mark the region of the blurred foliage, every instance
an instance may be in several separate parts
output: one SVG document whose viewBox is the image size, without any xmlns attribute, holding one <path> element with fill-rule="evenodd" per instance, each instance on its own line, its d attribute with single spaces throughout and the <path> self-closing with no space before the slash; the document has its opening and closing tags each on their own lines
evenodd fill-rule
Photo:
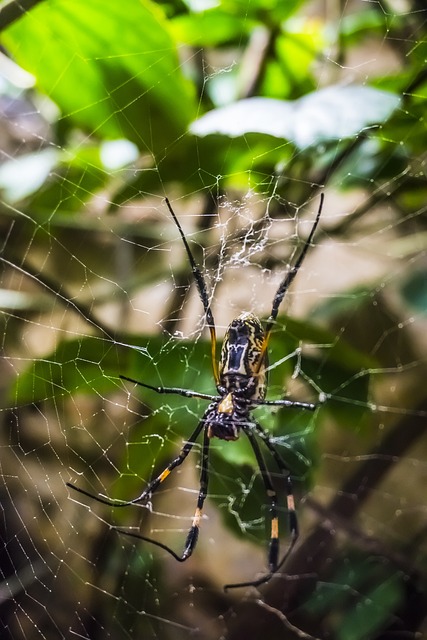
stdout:
<svg viewBox="0 0 427 640">
<path fill-rule="evenodd" d="M 64 637 L 70 632 L 92 638 L 187 638 L 189 629 L 213 639 L 296 637 L 291 624 L 319 639 L 414 638 L 426 631 L 427 591 L 425 500 L 425 337 L 427 228 L 425 158 L 426 124 L 426 9 L 417 2 L 336 3 L 336 7 L 302 0 L 167 0 L 88 0 L 12 1 L 1 4 L 0 108 L 3 155 L 0 166 L 2 261 L 2 464 L 5 550 L 0 567 L 11 596 L 2 600 L 2 637 Z M 217 507 L 224 527 L 209 535 L 210 522 L 203 523 L 201 540 L 185 574 L 171 569 L 153 549 L 116 535 L 107 525 L 134 526 L 178 549 L 188 522 L 162 517 L 162 512 L 181 517 L 181 488 L 192 480 L 168 478 L 171 495 L 153 498 L 153 509 L 110 509 L 66 499 L 64 481 L 71 480 L 93 491 L 124 499 L 138 495 L 146 482 L 169 462 L 201 418 L 206 401 L 159 394 L 121 382 L 120 373 L 153 385 L 176 386 L 214 394 L 210 347 L 205 339 L 186 339 L 190 308 L 191 275 L 162 201 L 165 195 L 173 200 L 213 292 L 213 311 L 224 307 L 217 300 L 226 284 L 233 302 L 239 288 L 226 279 L 214 291 L 215 275 L 244 250 L 252 263 L 282 274 L 295 255 L 300 222 L 324 189 L 326 208 L 309 259 L 327 246 L 359 252 L 369 265 L 343 287 L 339 253 L 331 252 L 325 294 L 311 302 L 306 320 L 280 315 L 271 338 L 269 398 L 292 397 L 321 402 L 314 414 L 260 407 L 256 417 L 273 438 L 295 481 L 302 538 L 285 569 L 298 580 L 274 579 L 257 598 L 241 601 L 238 593 L 222 595 L 219 585 L 245 577 L 231 574 L 245 542 L 255 551 L 246 579 L 257 573 L 256 544 L 265 546 L 269 536 L 268 501 L 247 440 L 211 445 L 209 513 Z M 293 226 L 290 236 L 276 237 L 260 254 L 248 244 L 273 221 Z M 234 222 L 224 244 L 219 242 L 216 221 L 230 215 Z M 250 231 L 239 221 L 239 205 L 251 210 Z M 283 485 L 272 460 L 265 456 L 283 501 Z M 287 513 L 281 509 L 282 551 L 286 548 Z M 259 308 L 248 284 L 247 306 Z M 198 467 L 197 450 L 184 467 Z M 30 565 L 33 579 L 21 574 Z"/>
</svg>

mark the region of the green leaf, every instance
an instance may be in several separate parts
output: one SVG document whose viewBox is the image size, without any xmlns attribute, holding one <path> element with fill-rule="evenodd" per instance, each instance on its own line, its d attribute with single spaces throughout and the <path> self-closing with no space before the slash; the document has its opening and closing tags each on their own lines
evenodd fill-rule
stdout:
<svg viewBox="0 0 427 640">
<path fill-rule="evenodd" d="M 337 637 L 340 640 L 361 640 L 374 637 L 375 632 L 378 632 L 389 618 L 392 617 L 394 612 L 403 598 L 403 590 L 399 574 L 395 574 L 381 584 L 377 586 L 367 593 L 365 598 L 359 602 L 357 607 L 347 613 L 340 627 L 337 631 Z"/>
<path fill-rule="evenodd" d="M 295 319 L 287 316 L 279 316 L 277 322 L 282 324 L 285 332 L 288 339 L 293 339 L 296 345 L 302 341 L 308 344 L 315 345 L 328 345 L 327 350 L 328 360 L 334 364 L 340 364 L 345 363 L 347 371 L 356 371 L 366 368 L 376 366 L 377 362 L 374 358 L 370 357 L 354 348 L 344 340 L 337 340 L 334 332 L 324 328 L 312 322 Z M 276 340 L 283 340 L 279 332 L 273 332 L 271 340 L 271 348 L 276 349 Z"/>
<path fill-rule="evenodd" d="M 322 616 L 334 611 L 334 625 L 335 631 L 333 637 L 342 640 L 359 640 L 377 637 L 378 631 L 389 621 L 402 599 L 405 578 L 399 571 L 390 572 L 391 567 L 381 559 L 363 556 L 360 552 L 354 553 L 350 548 L 345 555 L 345 563 L 336 558 L 329 569 L 331 578 L 329 583 L 318 582 L 316 588 L 305 603 L 304 608 L 310 616 Z"/>
<path fill-rule="evenodd" d="M 319 352 L 314 355 L 306 356 L 296 355 L 287 362 L 287 376 L 289 377 L 298 364 L 304 378 L 311 383 L 312 391 L 309 397 L 299 398 L 308 401 L 320 401 L 315 392 L 313 397 L 314 385 L 325 398 L 322 408 L 332 414 L 337 423 L 350 430 L 360 427 L 360 422 L 365 415 L 369 413 L 368 406 L 370 377 L 369 372 L 378 366 L 377 360 L 352 346 L 343 338 L 337 339 L 335 333 L 312 323 L 282 316 L 278 319 L 283 325 L 283 330 L 273 334 L 270 343 L 270 364 L 278 360 L 301 344 L 314 347 Z M 294 424 L 301 423 L 300 429 L 291 426 L 290 431 L 301 432 L 310 417 L 304 412 L 285 411 L 287 417 L 291 413 L 297 413 L 293 419 Z M 270 387 L 278 383 L 275 378 L 277 370 L 273 370 L 270 379 Z M 301 363 L 296 361 L 301 356 Z M 285 419 L 289 423 L 289 416 Z M 289 433 L 288 428 L 285 433 Z"/>
<path fill-rule="evenodd" d="M 246 99 L 227 106 L 210 111 L 191 125 L 191 130 L 195 135 L 204 136 L 217 133 L 231 137 L 243 136 L 251 132 L 261 133 L 291 141 L 298 147 L 302 149 L 324 142 L 351 137 L 361 132 L 365 127 L 385 121 L 399 105 L 399 97 L 391 93 L 364 86 L 343 86 L 337 85 L 312 93 L 292 102 L 260 97 Z"/>
<path fill-rule="evenodd" d="M 36 76 L 38 87 L 60 106 L 65 118 L 76 125 L 84 127 L 90 134 L 108 138 L 127 138 L 137 144 L 140 149 L 156 152 L 162 151 L 184 132 L 195 108 L 189 83 L 184 78 L 179 62 L 175 44 L 168 30 L 166 21 L 159 7 L 148 0 L 92 0 L 88 3 L 84 0 L 53 0 L 38 5 L 10 27 L 3 35 L 3 42 L 21 66 Z"/>
<path fill-rule="evenodd" d="M 90 393 L 97 392 L 104 394 L 114 389 L 120 381 L 111 379 L 110 375 L 117 376 L 120 369 L 120 359 L 124 357 L 119 348 L 104 339 L 93 337 L 85 337 L 70 341 L 63 341 L 54 352 L 41 359 L 33 361 L 31 367 L 19 374 L 9 395 L 10 406 L 17 406 L 44 401 L 53 398 L 80 392 Z"/>
<path fill-rule="evenodd" d="M 242 21 L 241 15 L 233 15 L 224 11 L 220 6 L 201 12 L 182 15 L 172 20 L 171 24 L 173 32 L 177 40 L 192 46 L 198 46 L 206 47 L 225 44 L 235 39 L 241 40 L 243 35 L 248 33 L 254 26 L 254 22 L 251 20 Z"/>
<path fill-rule="evenodd" d="M 119 344 L 102 338 L 90 336 L 61 342 L 55 351 L 38 360 L 34 360 L 28 369 L 18 375 L 10 395 L 13 406 L 42 401 L 47 399 L 79 392 L 105 394 L 124 384 L 119 379 L 120 374 L 154 385 L 180 387 L 215 393 L 212 371 L 209 355 L 210 351 L 209 345 L 203 340 L 195 344 L 183 341 L 168 345 L 168 349 L 163 349 L 164 340 L 161 336 L 157 337 L 142 336 L 137 338 L 125 336 Z M 154 410 L 166 404 L 176 410 L 186 405 L 188 400 L 176 395 L 164 396 L 143 388 L 137 391 L 147 399 Z M 197 401 L 189 399 L 193 403 L 197 408 Z"/>
</svg>

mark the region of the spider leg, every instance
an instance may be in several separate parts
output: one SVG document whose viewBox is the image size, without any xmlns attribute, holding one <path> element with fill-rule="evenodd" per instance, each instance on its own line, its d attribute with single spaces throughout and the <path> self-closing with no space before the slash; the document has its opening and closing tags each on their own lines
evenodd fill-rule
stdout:
<svg viewBox="0 0 427 640">
<path fill-rule="evenodd" d="M 68 482 L 65 484 L 70 488 L 105 505 L 116 507 L 124 507 L 144 502 L 156 491 L 159 486 L 170 474 L 174 469 L 182 464 L 192 449 L 197 438 L 205 425 L 203 416 L 196 428 L 193 432 L 188 440 L 183 445 L 178 456 L 168 464 L 165 468 L 148 486 L 138 497 L 128 501 L 117 500 L 108 498 L 101 495 L 96 495 L 89 492 Z"/>
<path fill-rule="evenodd" d="M 267 434 L 258 422 L 255 422 L 255 429 L 269 450 L 279 469 L 286 478 L 287 504 L 289 523 L 289 528 L 291 539 L 288 549 L 276 567 L 276 572 L 284 564 L 297 540 L 299 533 L 298 522 L 295 507 L 295 500 L 293 494 L 293 490 L 292 481 L 289 468 L 288 467 Z"/>
<path fill-rule="evenodd" d="M 184 389 L 177 387 L 161 387 L 153 386 L 123 375 L 119 375 L 120 378 L 156 392 L 160 394 L 173 394 L 180 395 L 186 397 L 191 398 L 195 397 L 212 401 L 216 401 L 220 400 L 220 396 L 215 396 L 210 394 L 206 394 L 191 390 Z"/>
<path fill-rule="evenodd" d="M 264 482 L 266 492 L 270 499 L 271 531 L 270 543 L 268 555 L 269 572 L 257 580 L 238 583 L 228 584 L 224 586 L 224 590 L 252 586 L 257 587 L 269 581 L 272 577 L 282 566 L 289 556 L 298 538 L 298 523 L 295 508 L 295 503 L 289 469 L 262 428 L 259 423 L 255 422 L 255 428 L 260 437 L 262 438 L 281 472 L 286 479 L 287 503 L 289 522 L 289 527 L 291 539 L 288 547 L 285 553 L 279 561 L 279 533 L 277 509 L 277 495 L 272 484 L 270 475 L 267 469 L 257 441 L 254 436 L 250 431 L 245 431 L 250 441 L 256 457 Z"/>
<path fill-rule="evenodd" d="M 210 332 L 211 340 L 211 354 L 213 370 L 216 385 L 219 385 L 219 377 L 218 366 L 216 358 L 216 332 L 214 319 L 207 292 L 207 287 L 202 273 L 197 265 L 186 238 L 179 221 L 173 210 L 169 200 L 165 197 L 165 201 L 171 215 L 178 229 L 188 257 L 192 270 L 193 276 L 197 286 L 200 298 L 202 302 L 204 309 L 206 321 Z"/>
<path fill-rule="evenodd" d="M 263 353 L 266 352 L 272 328 L 278 314 L 279 308 L 287 291 L 295 278 L 303 262 L 312 240 L 320 218 L 323 206 L 324 198 L 323 192 L 320 196 L 320 202 L 318 211 L 316 218 L 309 235 L 303 246 L 300 254 L 297 260 L 287 273 L 285 277 L 279 285 L 274 297 L 271 312 L 265 328 L 265 335 L 263 347 Z M 264 358 L 260 358 L 260 367 Z"/>
<path fill-rule="evenodd" d="M 295 408 L 307 410 L 311 411 L 315 411 L 319 405 L 315 403 L 310 403 L 304 402 L 285 399 L 280 399 L 278 400 L 267 400 L 253 401 L 253 404 L 256 404 L 258 406 L 279 406 L 289 408 Z"/>
<path fill-rule="evenodd" d="M 277 316 L 280 305 L 289 287 L 292 283 L 300 268 L 303 262 L 312 240 L 320 218 L 323 206 L 324 195 L 323 192 L 320 196 L 320 202 L 318 211 L 316 218 L 309 235 L 303 246 L 300 254 L 296 262 L 288 272 L 280 284 L 274 297 L 271 312 L 266 329 L 267 333 L 271 328 L 273 323 Z"/>
<path fill-rule="evenodd" d="M 205 428 L 204 436 L 201 465 L 200 486 L 196 508 L 192 523 L 185 542 L 183 553 L 179 555 L 169 547 L 163 543 L 145 536 L 118 528 L 113 527 L 117 532 L 152 544 L 166 551 L 178 561 L 183 562 L 191 556 L 197 544 L 204 503 L 207 495 L 208 485 L 208 465 L 210 440 Z"/>
</svg>

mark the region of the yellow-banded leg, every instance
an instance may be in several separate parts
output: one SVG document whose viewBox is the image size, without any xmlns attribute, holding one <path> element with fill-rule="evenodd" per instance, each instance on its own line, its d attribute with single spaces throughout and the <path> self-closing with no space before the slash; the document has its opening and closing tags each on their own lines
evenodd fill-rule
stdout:
<svg viewBox="0 0 427 640">
<path fill-rule="evenodd" d="M 269 450 L 283 476 L 286 477 L 287 504 L 289 523 L 290 545 L 284 557 L 280 561 L 276 569 L 276 570 L 282 566 L 289 554 L 297 539 L 299 534 L 297 517 L 295 507 L 295 502 L 293 492 L 292 482 L 289 469 L 264 430 L 259 423 L 255 423 L 255 427 L 257 432 L 262 439 Z"/>
<path fill-rule="evenodd" d="M 173 460 L 167 466 L 146 488 L 139 496 L 131 500 L 126 501 L 111 499 L 101 495 L 95 495 L 77 486 L 67 482 L 66 485 L 79 493 L 96 500 L 107 505 L 117 507 L 125 507 L 147 501 L 160 485 L 170 474 L 174 469 L 182 464 L 190 452 L 194 445 L 197 438 L 205 425 L 204 416 L 189 438 L 184 444 L 180 451 L 179 455 Z"/>
<path fill-rule="evenodd" d="M 254 435 L 248 428 L 244 430 L 249 439 L 256 457 L 263 479 L 266 493 L 270 500 L 271 534 L 268 555 L 268 560 L 269 572 L 257 580 L 239 583 L 229 584 L 224 586 L 224 590 L 235 588 L 239 588 L 249 586 L 258 586 L 267 582 L 271 579 L 272 575 L 277 572 L 287 559 L 298 537 L 298 523 L 295 508 L 295 503 L 293 495 L 292 483 L 289 470 L 274 446 L 269 439 L 268 436 L 259 424 L 255 422 L 254 425 L 256 431 L 265 443 L 277 465 L 280 471 L 286 478 L 286 496 L 289 522 L 290 542 L 288 547 L 283 557 L 279 560 L 279 526 L 277 508 L 277 494 L 272 484 L 271 477 L 268 471 L 261 451 Z"/>
<path fill-rule="evenodd" d="M 181 560 L 183 561 L 190 557 L 197 543 L 204 503 L 207 495 L 208 487 L 208 464 L 210 439 L 207 430 L 205 430 L 204 435 L 202 455 L 200 481 L 200 485 L 196 509 L 191 528 L 188 534 Z"/>
<path fill-rule="evenodd" d="M 270 512 L 271 528 L 270 541 L 268 555 L 268 559 L 269 573 L 258 580 L 254 581 L 232 584 L 228 584 L 224 586 L 225 590 L 233 588 L 248 586 L 256 586 L 268 580 L 275 571 L 278 563 L 279 545 L 279 532 L 277 506 L 277 494 L 272 483 L 270 474 L 266 466 L 265 461 L 257 441 L 250 428 L 243 430 L 247 436 L 254 452 L 261 474 L 267 496 L 270 502 Z"/>
<path fill-rule="evenodd" d="M 150 543 L 166 551 L 178 561 L 183 562 L 190 557 L 197 544 L 204 503 L 207 495 L 208 485 L 208 461 L 210 440 L 205 429 L 204 436 L 201 467 L 200 486 L 195 514 L 185 542 L 183 553 L 179 555 L 169 547 L 163 543 L 140 534 L 136 533 L 116 527 L 111 527 L 120 533 Z M 151 493 L 153 493 L 161 483 L 171 472 L 175 468 L 183 462 L 194 444 L 194 441 L 204 424 L 203 419 L 192 436 L 191 443 L 187 442 L 182 449 L 179 456 L 152 482 L 146 490 L 147 495 L 151 487 Z"/>
</svg>

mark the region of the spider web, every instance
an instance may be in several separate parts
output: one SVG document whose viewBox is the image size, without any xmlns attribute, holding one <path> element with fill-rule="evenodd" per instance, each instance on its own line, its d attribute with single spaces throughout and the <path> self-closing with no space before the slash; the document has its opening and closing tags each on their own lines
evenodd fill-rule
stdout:
<svg viewBox="0 0 427 640">
<path fill-rule="evenodd" d="M 290 64 L 295 51 L 310 51 L 306 78 L 282 87 L 277 64 L 268 59 L 263 20 L 250 3 L 199 7 L 138 5 L 149 23 L 131 20 L 137 3 L 88 3 L 89 23 L 85 23 L 85 3 L 7 3 L 0 11 L 6 53 L 1 60 L 2 163 L 0 167 L 2 248 L 2 385 L 1 476 L 2 532 L 0 621 L 2 638 L 259 638 L 420 638 L 426 630 L 426 457 L 425 330 L 426 284 L 424 70 L 426 9 L 419 3 L 345 3 L 335 14 L 316 3 L 297 3 L 279 16 L 269 5 L 270 16 L 284 25 L 289 40 L 277 42 L 290 66 L 288 79 L 298 71 Z M 204 275 L 220 341 L 229 322 L 245 309 L 267 319 L 275 291 L 308 235 L 318 209 L 320 191 L 326 195 L 319 231 L 282 307 L 271 337 L 269 399 L 286 397 L 322 403 L 315 413 L 259 408 L 256 415 L 292 472 L 301 536 L 284 570 L 262 587 L 223 592 L 223 584 L 255 579 L 265 573 L 269 535 L 268 500 L 248 442 L 211 441 L 209 490 L 198 545 L 189 561 L 179 564 L 163 550 L 118 533 L 114 527 L 149 536 L 181 552 L 192 520 L 199 487 L 200 443 L 146 504 L 115 510 L 70 490 L 67 481 L 97 494 L 125 500 L 133 498 L 170 462 L 194 429 L 206 405 L 206 401 L 156 393 L 119 380 L 120 374 L 151 384 L 215 393 L 209 344 L 201 305 L 178 233 L 163 199 L 169 197 Z M 338 111 L 319 123 L 306 117 L 304 130 L 277 131 L 287 119 L 267 117 L 242 134 L 230 129 L 247 125 L 244 100 L 236 121 L 226 110 L 232 86 L 242 81 L 249 56 L 253 89 L 246 83 L 239 96 L 260 95 L 289 100 L 293 119 L 320 106 L 299 100 L 322 88 L 348 85 L 392 92 L 401 102 L 386 115 L 364 116 L 363 99 L 374 105 L 374 94 L 335 92 L 333 103 L 349 111 L 341 122 Z M 183 122 L 198 68 L 200 84 L 190 143 Z M 228 28 L 244 35 L 216 41 L 213 26 L 219 17 Z M 281 504 L 285 505 L 285 483 L 265 451 Z M 279 512 L 282 554 L 289 541 L 285 506 Z M 124 14 L 132 28 L 108 42 L 108 28 L 124 25 Z M 140 42 L 165 21 L 164 41 Z M 251 57 L 255 31 L 261 38 L 259 67 Z M 36 31 L 42 25 L 56 30 L 58 41 Z M 84 49 L 78 38 L 87 29 L 92 41 Z M 178 59 L 173 38 L 187 44 Z M 182 98 L 171 105 L 165 87 Z M 92 39 L 100 21 L 104 40 Z M 166 102 L 168 130 L 159 114 Z M 178 85 L 177 73 L 192 76 Z M 202 120 L 210 110 L 218 120 Z M 130 34 L 142 30 L 136 45 Z M 81 83 L 72 85 L 74 70 Z"/>
</svg>

